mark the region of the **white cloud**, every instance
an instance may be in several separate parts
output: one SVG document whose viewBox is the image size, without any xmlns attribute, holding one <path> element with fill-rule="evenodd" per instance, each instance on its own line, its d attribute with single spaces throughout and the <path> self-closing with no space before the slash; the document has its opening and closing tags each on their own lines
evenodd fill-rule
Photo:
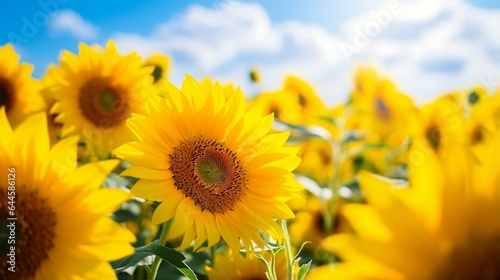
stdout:
<svg viewBox="0 0 500 280">
<path fill-rule="evenodd" d="M 300 75 L 317 87 L 320 95 L 330 104 L 344 101 L 352 86 L 351 81 L 352 72 L 358 64 L 371 63 L 383 70 L 383 74 L 392 78 L 403 91 L 411 95 L 421 104 L 447 91 L 472 86 L 484 80 L 492 81 L 491 77 L 500 71 L 500 40 L 496 33 L 496 26 L 500 26 L 500 11 L 481 9 L 459 0 L 434 1 L 430 0 L 401 0 L 402 11 L 391 15 L 390 21 L 362 48 L 347 60 L 341 50 L 341 43 L 353 44 L 357 28 L 363 30 L 374 18 L 373 13 L 387 8 L 388 2 L 344 23 L 341 34 L 334 35 L 320 26 L 296 21 L 273 23 L 264 9 L 258 4 L 229 1 L 230 5 L 221 10 L 219 6 L 212 9 L 194 5 L 184 13 L 161 24 L 149 35 L 119 33 L 113 36 L 120 50 L 127 52 L 135 50 L 144 55 L 148 55 L 155 51 L 165 52 L 173 56 L 172 81 L 178 85 L 182 80 L 184 73 L 189 73 L 198 78 L 209 76 L 226 81 L 233 81 L 242 86 L 245 92 L 251 94 L 258 90 L 249 84 L 248 72 L 251 67 L 259 67 L 265 79 L 261 89 L 271 90 L 279 88 L 285 74 L 291 73 Z"/>
<path fill-rule="evenodd" d="M 77 13 L 72 10 L 66 9 L 68 10 L 62 10 L 51 15 L 49 26 L 50 28 L 50 32 L 55 35 L 63 33 L 68 33 L 78 39 L 91 39 L 96 38 L 98 33 L 98 29 L 93 24 L 86 20 L 82 18 L 80 14 Z"/>
</svg>

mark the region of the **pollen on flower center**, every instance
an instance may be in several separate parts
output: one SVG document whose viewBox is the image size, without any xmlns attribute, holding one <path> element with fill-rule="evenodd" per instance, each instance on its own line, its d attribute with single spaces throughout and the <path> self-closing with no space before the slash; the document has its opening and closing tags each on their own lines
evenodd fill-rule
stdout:
<svg viewBox="0 0 500 280">
<path fill-rule="evenodd" d="M 16 279 L 30 279 L 34 277 L 42 263 L 48 259 L 49 253 L 54 246 L 56 219 L 56 215 L 49 204 L 46 198 L 41 198 L 38 192 L 34 190 L 29 191 L 22 188 L 16 188 L 16 210 L 15 215 L 17 219 L 14 224 L 15 228 Z M 3 242 L 0 268 L 0 279 L 9 279 L 7 273 L 12 273 L 7 270 L 8 254 L 10 250 L 10 246 Z M 8 204 L 8 200 L 6 188 L 0 189 L 0 212 L 4 215 L 9 214 Z M 2 225 L 2 233 L 5 229 L 9 230 L 8 234 L 10 235 L 10 230 L 8 227 L 11 221 L 4 216 L 0 219 L 8 225 Z"/>
<path fill-rule="evenodd" d="M 10 83 L 6 80 L 2 78 L 0 78 L 0 107 L 4 106 L 5 105 L 7 112 L 10 107 L 12 103 L 13 94 L 12 91 L 12 87 Z"/>
<path fill-rule="evenodd" d="M 225 144 L 212 140 L 200 136 L 188 141 L 181 142 L 170 156 L 171 164 L 170 169 L 173 173 L 176 188 L 182 190 L 185 195 L 191 197 L 194 201 L 195 205 L 199 206 L 202 210 L 207 210 L 214 213 L 222 213 L 233 208 L 244 193 L 246 188 L 246 176 L 245 171 L 235 152 L 227 148 Z"/>
<path fill-rule="evenodd" d="M 108 79 L 102 78 L 92 78 L 85 83 L 80 89 L 78 102 L 82 113 L 87 120 L 99 127 L 105 127 L 107 128 L 120 125 L 126 120 L 129 115 L 129 109 L 128 98 L 124 90 L 115 85 L 111 85 Z"/>
</svg>

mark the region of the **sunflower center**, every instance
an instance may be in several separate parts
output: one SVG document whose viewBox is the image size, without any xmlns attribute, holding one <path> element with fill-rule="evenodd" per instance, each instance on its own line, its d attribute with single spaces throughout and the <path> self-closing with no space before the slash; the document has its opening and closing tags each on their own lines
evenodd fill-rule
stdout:
<svg viewBox="0 0 500 280">
<path fill-rule="evenodd" d="M 56 215 L 49 204 L 46 198 L 41 198 L 38 191 L 30 191 L 20 187 L 16 188 L 15 205 L 15 217 L 18 220 L 7 220 L 14 216 L 10 216 L 7 192 L 7 187 L 0 189 L 0 216 L 1 222 L 0 235 L 8 237 L 8 241 L 0 243 L 1 252 L 0 261 L 0 279 L 10 279 L 12 273 L 6 269 L 11 266 L 8 262 L 12 257 L 11 249 L 15 248 L 15 279 L 33 279 L 37 271 L 44 261 L 48 259 L 49 253 L 54 246 L 56 219 Z"/>
<path fill-rule="evenodd" d="M 440 148 L 441 140 L 442 136 L 441 131 L 436 125 L 431 125 L 426 131 L 426 138 L 428 142 L 434 150 L 438 150 L 439 146 Z"/>
<path fill-rule="evenodd" d="M 13 92 L 11 84 L 5 79 L 1 78 L 0 79 L 0 107 L 4 106 L 5 105 L 7 111 L 9 110 L 13 100 Z"/>
<path fill-rule="evenodd" d="M 385 121 L 390 120 L 391 114 L 391 113 L 388 107 L 382 98 L 383 97 L 377 96 L 374 101 L 375 109 L 377 116 L 381 119 Z"/>
<path fill-rule="evenodd" d="M 475 238 L 466 243 L 467 245 L 455 248 L 450 254 L 442 268 L 438 273 L 436 279 L 448 279 L 481 280 L 495 280 L 500 279 L 500 266 L 498 265 L 500 262 L 500 236 L 484 239 Z"/>
<path fill-rule="evenodd" d="M 274 118 L 276 119 L 280 119 L 280 110 L 277 106 L 273 105 L 272 105 L 269 111 L 274 114 Z"/>
<path fill-rule="evenodd" d="M 155 84 L 159 82 L 163 75 L 163 70 L 161 66 L 155 64 L 154 67 L 154 69 L 151 75 L 152 75 L 154 79 L 153 83 Z"/>
<path fill-rule="evenodd" d="M 298 101 L 301 107 L 306 107 L 307 105 L 307 101 L 303 94 L 299 92 L 298 97 Z"/>
<path fill-rule="evenodd" d="M 228 210 L 232 210 L 234 206 L 240 199 L 246 188 L 246 174 L 235 152 L 231 150 L 223 143 L 207 139 L 201 136 L 188 141 L 181 142 L 178 147 L 174 148 L 174 152 L 169 155 L 171 162 L 170 170 L 173 172 L 174 183 L 178 190 L 182 190 L 185 195 L 191 197 L 194 201 L 195 205 L 199 206 L 202 210 L 207 210 L 213 213 L 223 213 Z"/>
<path fill-rule="evenodd" d="M 125 90 L 116 85 L 112 85 L 108 79 L 104 78 L 91 78 L 80 88 L 79 95 L 79 107 L 84 117 L 89 121 L 98 127 L 103 128 L 107 128 L 117 126 L 123 123 L 129 117 L 129 110 L 128 97 Z"/>
<path fill-rule="evenodd" d="M 473 91 L 470 93 L 469 93 L 468 97 L 468 101 L 470 105 L 474 105 L 475 104 L 479 101 L 480 97 L 480 96 L 477 92 Z"/>
</svg>

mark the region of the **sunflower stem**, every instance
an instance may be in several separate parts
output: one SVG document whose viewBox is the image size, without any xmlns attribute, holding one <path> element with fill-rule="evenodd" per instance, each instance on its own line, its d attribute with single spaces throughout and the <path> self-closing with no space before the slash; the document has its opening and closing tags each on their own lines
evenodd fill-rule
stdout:
<svg viewBox="0 0 500 280">
<path fill-rule="evenodd" d="M 294 278 L 294 262 L 291 250 L 290 236 L 288 232 L 286 220 L 281 220 L 280 223 L 281 223 L 281 227 L 283 231 L 284 235 L 284 242 L 285 252 L 287 263 L 287 272 L 288 270 L 287 277 L 288 280 L 293 280 Z"/>
<path fill-rule="evenodd" d="M 162 245 L 162 246 L 166 244 L 166 240 L 169 233 L 171 224 L 170 220 L 164 223 L 163 224 L 163 225 L 160 237 L 157 244 Z M 151 270 L 149 274 L 149 280 L 153 280 L 156 278 L 160 264 L 161 264 L 162 258 L 158 256 L 155 256 L 155 258 L 151 267 Z"/>
</svg>

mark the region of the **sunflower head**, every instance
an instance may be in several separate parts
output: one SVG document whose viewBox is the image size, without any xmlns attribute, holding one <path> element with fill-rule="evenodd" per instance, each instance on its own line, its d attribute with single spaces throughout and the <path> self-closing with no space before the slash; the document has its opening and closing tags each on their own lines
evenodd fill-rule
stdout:
<svg viewBox="0 0 500 280">
<path fill-rule="evenodd" d="M 258 94 L 252 101 L 249 108 L 255 108 L 260 106 L 262 109 L 264 114 L 273 114 L 275 119 L 286 123 L 296 124 L 300 124 L 302 121 L 302 115 L 300 107 L 293 96 L 286 94 L 282 91 L 278 91 L 274 92 L 266 92 Z"/>
<path fill-rule="evenodd" d="M 273 115 L 263 116 L 258 108 L 249 111 L 245 111 L 244 98 L 239 88 L 235 90 L 227 101 L 223 89 L 218 83 L 198 83 L 188 75 L 180 90 L 169 83 L 168 93 L 157 109 L 153 108 L 145 115 L 136 115 L 127 122 L 140 141 L 126 144 L 117 149 L 116 155 L 133 165 L 122 174 L 141 178 L 132 188 L 133 195 L 161 202 L 153 215 L 152 221 L 155 225 L 172 219 L 169 238 L 183 236 L 183 241 L 179 248 L 184 249 L 193 241 L 196 250 L 208 239 L 208 247 L 213 246 L 222 237 L 235 252 L 239 251 L 241 240 L 248 250 L 253 250 L 252 241 L 261 246 L 265 246 L 258 230 L 266 231 L 281 241 L 282 233 L 274 219 L 284 219 L 293 217 L 293 213 L 285 203 L 301 188 L 295 180 L 291 172 L 301 160 L 295 156 L 298 149 L 283 147 L 289 133 L 269 134 Z"/>
<path fill-rule="evenodd" d="M 61 133 L 62 137 L 74 135 L 79 135 L 81 140 L 86 145 L 87 155 L 91 156 L 95 155 L 102 156 L 109 154 L 111 150 L 124 143 L 134 139 L 132 132 L 127 127 L 125 121 L 133 113 L 144 113 L 148 103 L 152 102 L 155 91 L 152 87 L 152 78 L 147 68 L 141 66 L 141 59 L 137 54 L 133 53 L 123 56 L 119 54 L 113 42 L 111 40 L 104 50 L 99 50 L 81 43 L 79 47 L 80 53 L 76 55 L 66 51 L 62 52 L 62 59 L 59 66 L 52 71 L 54 85 L 48 90 L 47 95 L 51 96 L 57 101 L 51 110 L 51 114 L 57 114 L 55 121 L 64 124 Z"/>
<path fill-rule="evenodd" d="M 168 56 L 161 54 L 154 54 L 149 57 L 143 62 L 143 65 L 152 69 L 150 75 L 154 78 L 153 83 L 155 84 L 159 84 L 167 81 L 167 79 L 169 71 L 170 63 L 170 59 Z"/>
<path fill-rule="evenodd" d="M 44 103 L 39 93 L 39 83 L 31 77 L 33 66 L 25 63 L 19 63 L 19 57 L 15 52 L 14 48 L 10 43 L 4 46 L 0 46 L 0 57 L 2 58 L 0 62 L 0 108 L 5 108 L 9 122 L 15 127 L 18 125 L 31 114 L 44 110 Z"/>
<path fill-rule="evenodd" d="M 463 116 L 463 112 L 460 108 L 456 106 L 454 102 L 447 99 L 440 99 L 423 107 L 420 113 L 420 122 L 416 125 L 414 137 L 416 146 L 421 144 L 421 149 L 436 154 L 441 154 L 444 149 L 443 147 L 458 144 L 463 146 L 463 136 L 465 121 Z"/>
<path fill-rule="evenodd" d="M 305 81 L 295 76 L 286 76 L 282 89 L 285 94 L 292 96 L 295 101 L 298 105 L 305 119 L 313 118 L 319 115 L 325 114 L 326 109 L 325 106 L 320 98 L 316 93 L 313 87 Z"/>
<path fill-rule="evenodd" d="M 60 141 L 51 150 L 47 129 L 46 116 L 42 113 L 31 116 L 13 131 L 7 120 L 4 107 L 0 111 L 0 133 L 4 136 L 0 141 L 0 176 L 7 179 L 0 183 L 0 215 L 3 221 L 13 218 L 9 223 L 15 227 L 16 279 L 65 279 L 97 277 L 103 279 L 116 279 L 115 273 L 108 263 L 134 253 L 130 243 L 135 241 L 135 236 L 111 220 L 109 216 L 120 204 L 129 198 L 129 193 L 113 189 L 100 189 L 101 184 L 107 175 L 118 164 L 116 160 L 106 161 L 85 165 L 77 168 L 76 157 L 76 136 Z M 0 279 L 12 279 L 12 274 L 7 269 L 8 254 L 11 247 L 2 242 L 2 250 Z M 15 194 L 15 211 L 12 210 L 8 201 Z M 4 225 L 1 232 L 8 228 Z"/>
</svg>

